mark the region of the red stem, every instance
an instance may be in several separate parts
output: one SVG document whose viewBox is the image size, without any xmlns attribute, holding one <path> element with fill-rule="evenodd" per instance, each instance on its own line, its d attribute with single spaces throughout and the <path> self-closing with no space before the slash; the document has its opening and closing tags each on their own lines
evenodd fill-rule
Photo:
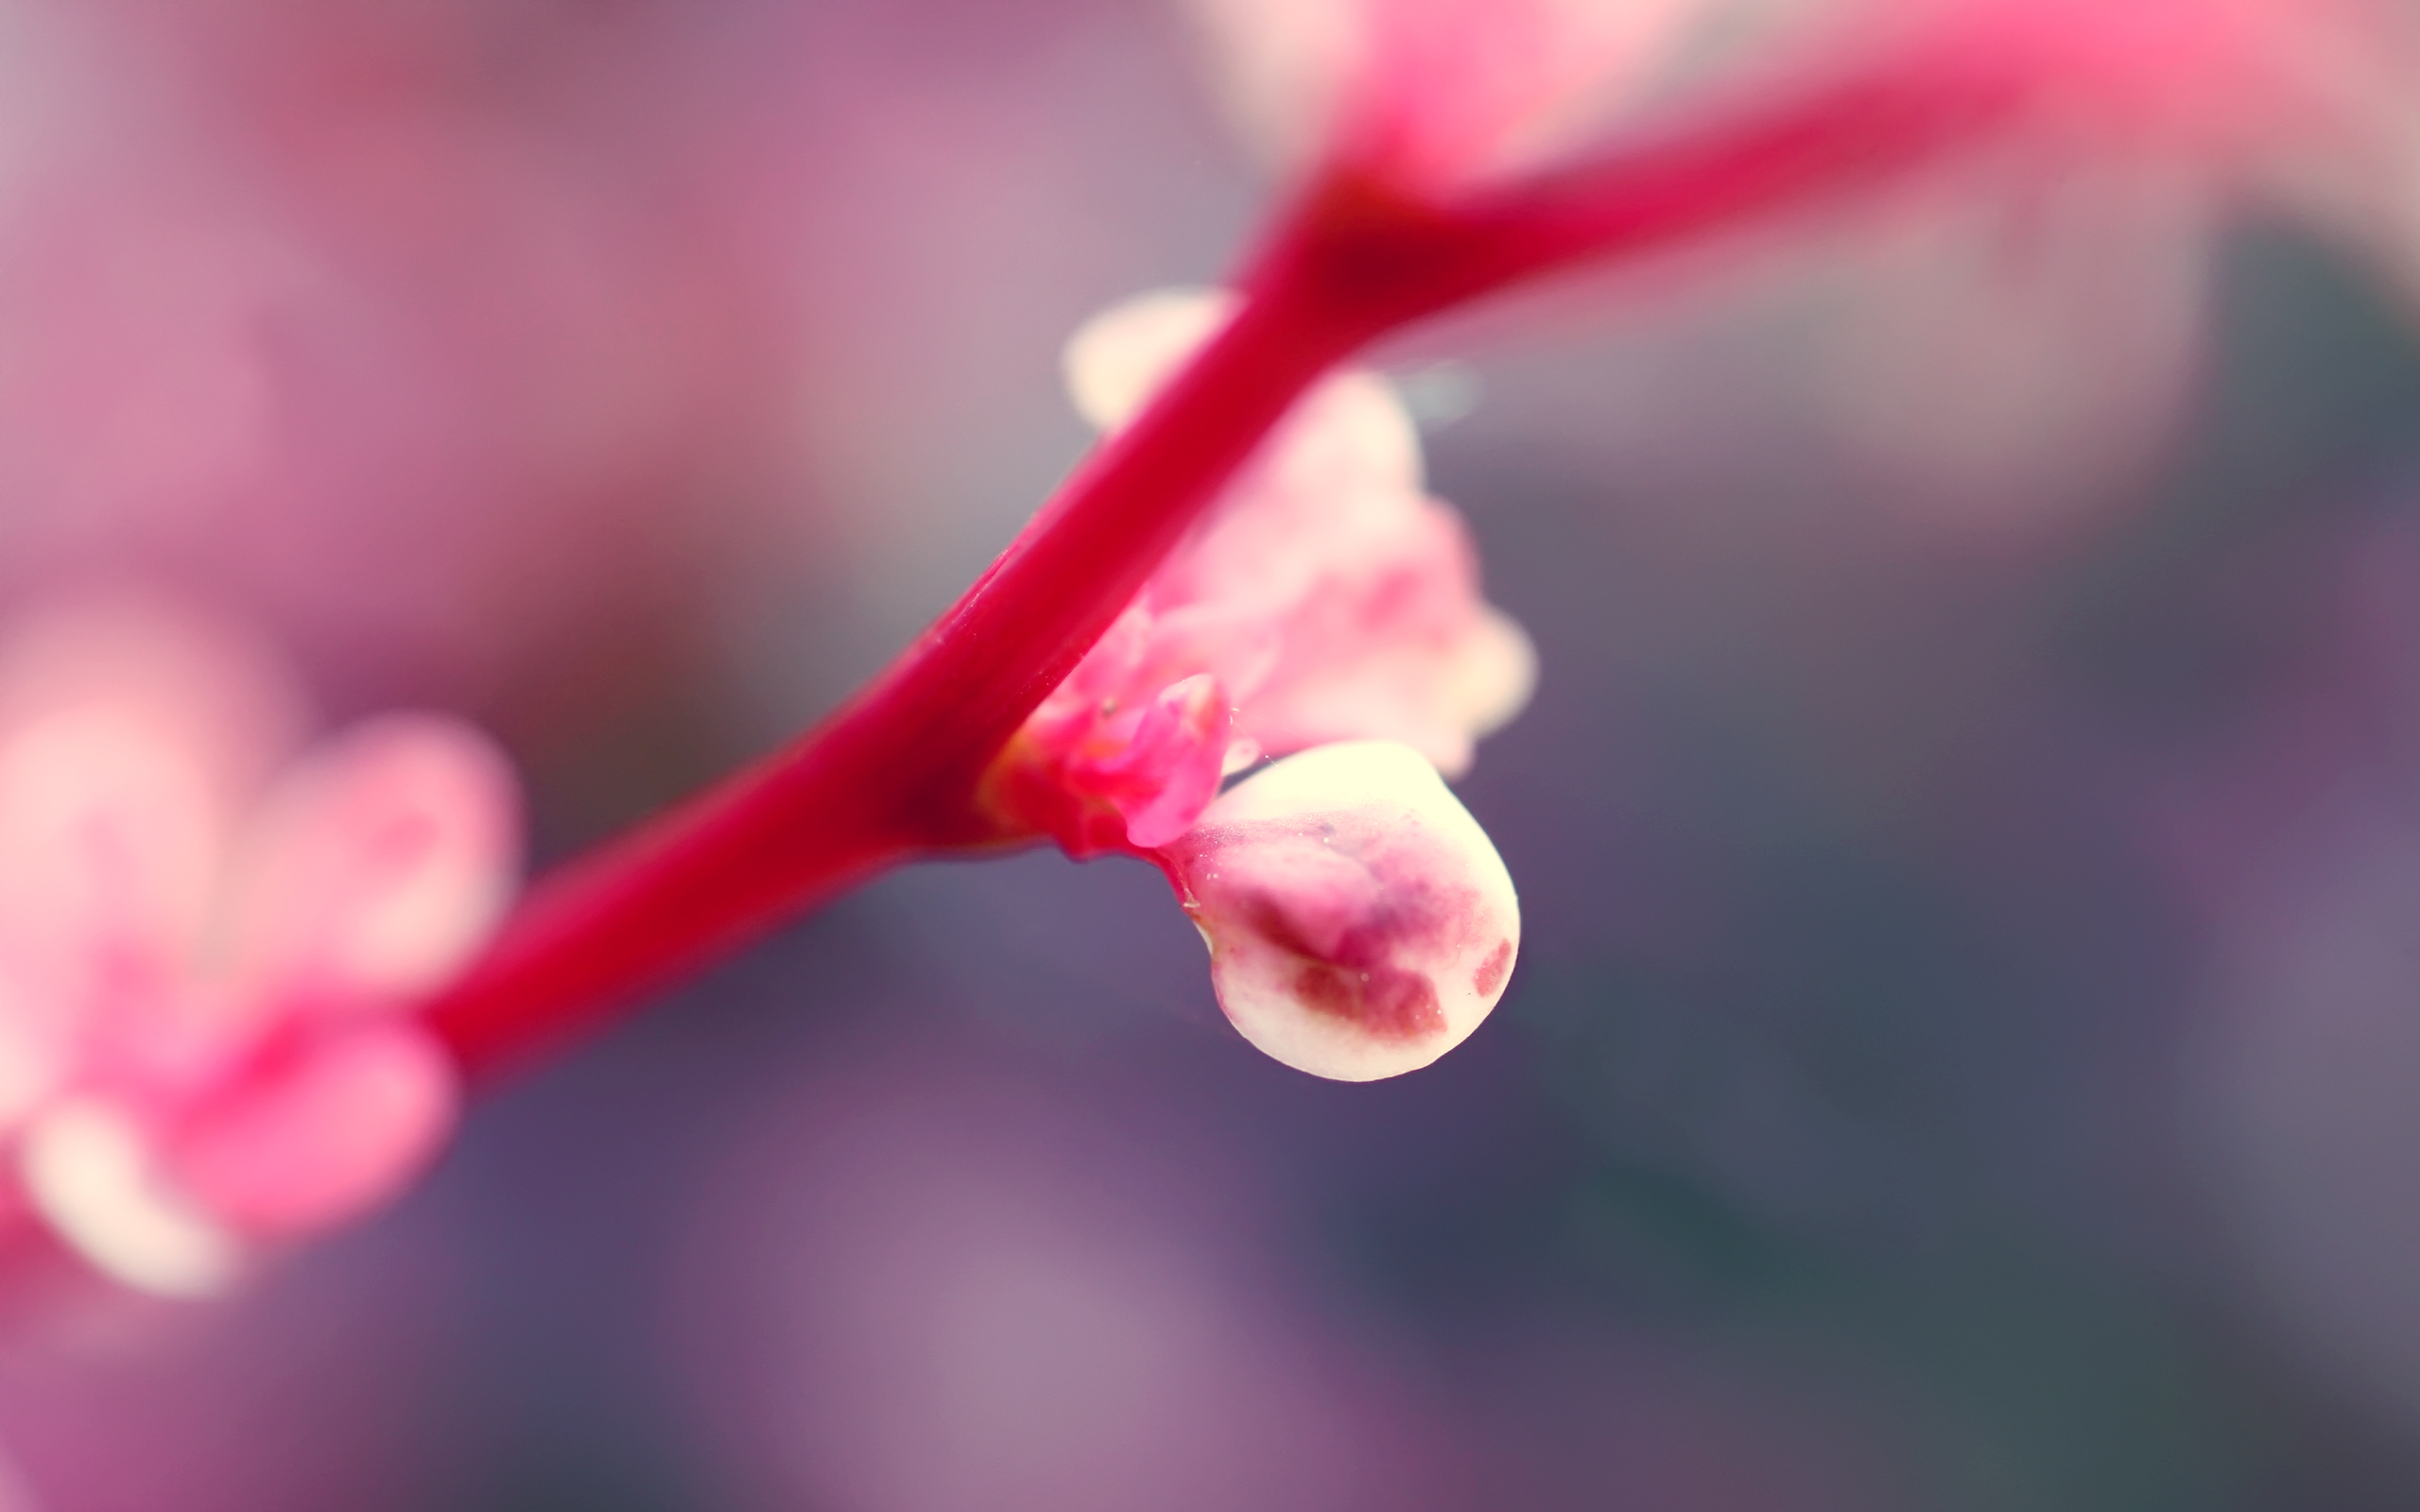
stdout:
<svg viewBox="0 0 2420 1512">
<path fill-rule="evenodd" d="M 1140 419 L 1089 458 L 1013 544 L 924 636 L 852 702 L 798 742 L 545 880 L 509 922 L 487 955 L 425 1009 L 428 1022 L 473 1072 L 603 1018 L 633 996 L 914 854 L 994 841 L 968 814 L 969 794 L 991 757 L 1093 644 L 1302 389 L 1360 339 L 1272 286 L 1255 291 L 1228 328 Z"/>
<path fill-rule="evenodd" d="M 1299 394 L 1326 369 L 1381 334 L 1558 266 L 1663 246 L 1810 198 L 1858 188 L 1968 136 L 2002 112 L 2014 92 L 1948 78 L 1900 56 L 1896 66 L 1456 205 L 1423 204 L 1361 174 L 1333 173 L 1297 206 L 1246 279 L 1240 313 L 1135 422 L 1095 453 L 968 593 L 858 697 L 800 741 L 543 881 L 470 971 L 425 1008 L 427 1021 L 474 1074 L 606 1019 L 641 993 L 908 857 L 999 842 L 970 812 L 970 796 L 984 766 L 1106 628 Z"/>
<path fill-rule="evenodd" d="M 1808 205 L 1836 203 L 1940 157 L 2010 118 L 2031 96 L 2032 81 L 2022 65 L 1977 56 L 1962 33 L 1920 38 L 1893 51 L 1883 65 L 1754 100 L 1750 108 L 1698 117 L 1682 128 L 1559 169 L 1448 201 L 1425 204 L 1390 186 L 1380 172 L 1344 170 L 1323 180 L 1255 263 L 1247 286 L 1265 281 L 1303 288 L 1333 320 L 1355 324 L 1376 335 L 1573 265 L 1605 263 L 1684 245 L 1694 237 L 1747 228 Z"/>
</svg>

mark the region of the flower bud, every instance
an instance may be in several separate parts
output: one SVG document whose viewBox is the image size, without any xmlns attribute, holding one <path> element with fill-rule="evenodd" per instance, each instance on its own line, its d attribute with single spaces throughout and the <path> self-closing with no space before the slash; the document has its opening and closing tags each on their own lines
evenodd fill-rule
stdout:
<svg viewBox="0 0 2420 1512">
<path fill-rule="evenodd" d="M 1186 831 L 1217 792 L 1218 779 L 1265 753 L 1280 755 L 1332 742 L 1379 739 L 1405 743 L 1449 775 L 1468 767 L 1476 739 L 1508 720 L 1528 698 L 1534 669 L 1528 637 L 1480 595 L 1477 554 L 1457 513 L 1424 491 L 1419 436 L 1393 387 L 1376 373 L 1346 369 L 1317 384 L 1232 482 L 1210 514 L 1161 565 L 1125 612 L 1011 742 L 987 780 L 985 803 L 1011 833 L 1047 833 L 1075 854 L 1155 850 Z M 1068 344 L 1067 383 L 1080 411 L 1110 431 L 1127 423 L 1233 313 L 1233 297 L 1213 291 L 1163 291 L 1132 299 L 1088 322 Z"/>
<path fill-rule="evenodd" d="M 1512 879 L 1485 833 L 1416 750 L 1386 741 L 1325 745 L 1277 764 L 1228 791 L 1161 860 L 1211 949 L 1213 981 L 1223 1010 L 1248 1040 L 1284 1064 L 1330 1079 L 1360 1081 L 1389 1077 L 1426 1065 L 1470 1035 L 1502 995 L 1517 952 L 1519 918 Z"/>
</svg>

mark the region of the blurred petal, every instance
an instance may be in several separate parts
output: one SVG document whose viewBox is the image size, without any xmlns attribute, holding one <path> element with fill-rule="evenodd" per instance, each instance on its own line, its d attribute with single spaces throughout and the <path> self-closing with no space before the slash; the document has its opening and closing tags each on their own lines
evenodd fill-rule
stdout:
<svg viewBox="0 0 2420 1512">
<path fill-rule="evenodd" d="M 82 598 L 26 616 L 0 643 L 0 954 L 10 988 L 4 1004 L 21 1043 L 62 1046 L 75 1038 L 158 1067 L 189 1067 L 209 1038 L 191 982 L 234 816 L 294 738 L 302 718 L 301 697 L 269 649 L 222 623 L 123 593 Z"/>
<path fill-rule="evenodd" d="M 1076 854 L 1164 846 L 1190 826 L 1236 752 L 1280 754 L 1335 741 L 1399 740 L 1451 774 L 1468 767 L 1476 737 L 1502 725 L 1526 701 L 1535 672 L 1528 638 L 1480 596 L 1477 554 L 1458 515 L 1423 492 L 1420 441 L 1410 414 L 1392 386 L 1375 374 L 1347 369 L 1315 385 L 1233 482 L 1208 517 L 1157 570 L 1134 602 L 1029 720 L 993 768 L 986 803 L 1011 833 L 1049 833 Z M 1094 318 L 1067 346 L 1066 374 L 1078 408 L 1105 428 L 1124 424 L 1228 318 L 1235 301 L 1221 292 L 1172 290 L 1140 296 Z M 1217 710 L 1187 690 L 1216 686 Z"/>
<path fill-rule="evenodd" d="M 222 1288 L 235 1273 L 239 1252 L 233 1237 L 168 1183 L 144 1129 L 124 1109 L 97 1099 L 78 1099 L 57 1106 L 39 1118 L 26 1133 L 19 1152 L 23 1180 L 35 1206 L 55 1231 L 98 1268 L 127 1285 L 166 1296 L 202 1296 Z"/>
<path fill-rule="evenodd" d="M 191 969 L 229 823 L 197 752 L 138 709 L 100 702 L 59 713 L 0 737 L 0 944 L 30 990 L 22 1003 L 56 1014 L 99 1010 L 119 1017 L 159 1002 Z"/>
<path fill-rule="evenodd" d="M 21 992 L 11 984 L 0 981 L 0 1133 L 10 1131 L 62 1085 L 70 1061 L 69 1028 L 63 1016 Z"/>
<path fill-rule="evenodd" d="M 1063 354 L 1063 376 L 1072 402 L 1085 421 L 1106 433 L 1122 429 L 1227 323 L 1240 301 L 1233 292 L 1217 288 L 1171 287 L 1134 295 L 1095 315 L 1070 338 Z M 1284 471 L 1291 487 L 1316 491 L 1349 477 L 1417 487 L 1421 466 L 1417 431 L 1390 384 L 1369 373 L 1347 369 L 1317 385 L 1279 427 L 1265 451 L 1268 463 Z"/>
<path fill-rule="evenodd" d="M 1225 105 L 1251 146 L 1271 163 L 1288 167 L 1302 167 L 1332 139 L 1345 82 L 1362 73 L 1371 43 L 1359 7 L 1338 0 L 1194 0 L 1190 7 L 1211 45 Z"/>
<path fill-rule="evenodd" d="M 1285 609 L 1276 628 L 1286 651 L 1260 684 L 1241 699 L 1237 721 L 1248 734 L 1277 753 L 1344 740 L 1381 739 L 1410 745 L 1446 774 L 1458 776 L 1470 765 L 1475 739 L 1499 727 L 1525 706 L 1535 679 L 1534 651 L 1517 625 L 1478 596 L 1476 555 L 1459 521 L 1442 506 L 1426 505 L 1381 540 L 1352 541 L 1340 533 L 1316 551 L 1323 574 Z"/>
<path fill-rule="evenodd" d="M 243 1087 L 182 1135 L 169 1155 L 182 1184 L 225 1221 L 249 1231 L 275 1234 L 299 1233 L 349 1219 L 394 1194 L 432 1156 L 455 1125 L 458 1102 L 458 1077 L 441 1049 L 416 1028 L 380 1026 L 350 1034 L 272 1075 Z"/>
<path fill-rule="evenodd" d="M 1213 980 L 1223 1009 L 1247 1040 L 1289 1066 L 1336 1080 L 1375 1080 L 1426 1066 L 1471 1034 L 1501 997 L 1518 948 L 1518 910 L 1512 881 L 1488 836 L 1416 752 L 1395 744 L 1366 742 L 1325 746 L 1291 758 L 1241 783 L 1211 806 L 1200 826 L 1169 850 L 1167 864 L 1186 906 L 1211 945 Z"/>
<path fill-rule="evenodd" d="M 1062 359 L 1064 381 L 1077 410 L 1085 421 L 1103 432 L 1118 430 L 1130 421 L 1184 361 L 1225 326 L 1239 301 L 1223 289 L 1168 288 L 1134 296 L 1091 318 L 1068 341 Z"/>
<path fill-rule="evenodd" d="M 509 765 L 485 737 L 459 721 L 397 714 L 358 726 L 316 750 L 274 788 L 250 835 L 236 885 L 233 934 L 238 985 L 272 1008 L 281 993 L 335 1003 L 387 1004 L 440 983 L 483 939 L 509 900 L 518 861 L 517 801 Z"/>
</svg>

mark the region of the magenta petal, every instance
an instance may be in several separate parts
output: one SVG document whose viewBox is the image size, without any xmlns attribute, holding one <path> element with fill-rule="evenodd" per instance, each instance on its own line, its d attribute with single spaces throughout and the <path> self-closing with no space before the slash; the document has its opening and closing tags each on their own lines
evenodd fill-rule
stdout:
<svg viewBox="0 0 2420 1512">
<path fill-rule="evenodd" d="M 452 1065 L 427 1034 L 405 1025 L 381 1025 L 351 1033 L 230 1092 L 180 1138 L 170 1155 L 182 1184 L 208 1209 L 240 1229 L 268 1236 L 305 1232 L 353 1217 L 389 1196 L 421 1169 L 455 1125 L 458 1093 Z"/>
</svg>

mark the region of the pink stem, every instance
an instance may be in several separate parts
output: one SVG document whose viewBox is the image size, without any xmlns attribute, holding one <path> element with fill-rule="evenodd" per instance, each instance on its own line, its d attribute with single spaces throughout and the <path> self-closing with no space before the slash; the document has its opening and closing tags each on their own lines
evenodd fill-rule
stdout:
<svg viewBox="0 0 2420 1512">
<path fill-rule="evenodd" d="M 969 798 L 983 768 L 1045 696 L 1073 668 L 1293 399 L 1361 336 L 1298 304 L 1284 288 L 1255 289 L 1231 325 L 1145 414 L 1088 459 L 1011 547 L 924 636 L 852 702 L 795 744 L 583 858 L 538 885 L 486 955 L 425 1009 L 428 1022 L 473 1071 L 604 1018 L 631 997 L 901 861 L 923 852 L 997 843 L 969 813 Z"/>
<path fill-rule="evenodd" d="M 923 637 L 852 702 L 795 744 L 542 881 L 472 971 L 425 1007 L 426 1020 L 474 1074 L 607 1020 L 639 995 L 907 858 L 1001 843 L 970 810 L 983 767 L 1102 633 L 1300 393 L 1335 362 L 1399 326 L 1570 262 L 1656 248 L 1815 198 L 1855 190 L 1964 139 L 2002 113 L 2014 93 L 1941 79 L 1899 58 L 1897 68 L 1716 120 L 1710 127 L 1456 205 L 1425 204 L 1347 170 L 1327 176 L 1295 208 L 1243 284 L 1246 299 L 1236 319 L 1133 423 L 1087 459 L 1007 551 Z"/>
</svg>

